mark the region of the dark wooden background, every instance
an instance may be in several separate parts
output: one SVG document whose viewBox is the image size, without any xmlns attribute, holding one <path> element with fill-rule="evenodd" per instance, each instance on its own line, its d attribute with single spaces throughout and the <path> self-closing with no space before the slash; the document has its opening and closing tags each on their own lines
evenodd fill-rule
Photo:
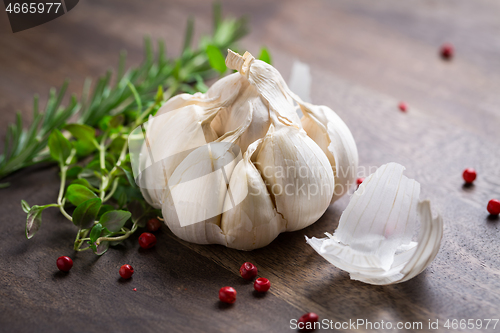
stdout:
<svg viewBox="0 0 500 333">
<path fill-rule="evenodd" d="M 22 198 L 35 205 L 54 201 L 59 186 L 56 167 L 27 169 L 10 177 L 11 187 L 0 191 L 0 332 L 289 332 L 289 321 L 311 310 L 333 321 L 355 320 L 421 322 L 439 319 L 442 332 L 445 319 L 487 319 L 500 317 L 500 220 L 489 218 L 485 208 L 489 199 L 500 196 L 500 1 L 492 0 L 356 1 L 223 1 L 225 15 L 249 15 L 252 32 L 240 44 L 256 54 L 262 44 L 270 47 L 275 65 L 287 78 L 295 58 L 310 64 L 313 76 L 312 101 L 331 106 L 349 125 L 358 144 L 361 167 L 378 166 L 391 160 L 406 165 L 408 175 L 422 183 L 422 197 L 432 199 L 433 207 L 445 217 L 445 234 L 438 257 L 421 275 L 403 284 L 380 287 L 351 281 L 347 274 L 330 265 L 305 244 L 304 235 L 318 237 L 335 229 L 349 198 L 344 198 L 330 207 L 320 220 L 305 230 L 280 235 L 269 247 L 250 252 L 239 252 L 219 246 L 198 246 L 181 241 L 165 228 L 160 231 L 155 249 L 140 251 L 136 235 L 123 246 L 99 258 L 90 253 L 73 253 L 72 244 L 76 229 L 55 210 L 45 210 L 43 227 L 30 242 L 24 238 L 25 215 L 19 206 Z M 86 0 L 58 20 L 12 35 L 5 13 L 0 13 L 0 103 L 2 138 L 17 109 L 29 117 L 33 93 L 40 93 L 43 102 L 50 87 L 59 86 L 66 77 L 71 79 L 70 91 L 79 92 L 86 76 L 95 77 L 116 64 L 119 51 L 126 48 L 132 64 L 141 61 L 143 35 L 166 40 L 169 55 L 179 54 L 187 15 L 194 15 L 198 35 L 211 29 L 210 1 L 180 0 L 176 1 Z M 238 268 L 245 260 L 257 264 L 261 276 L 271 279 L 272 289 L 263 298 L 252 294 L 253 287 L 239 277 Z M 238 291 L 238 300 L 232 307 L 219 304 L 217 295 L 220 286 L 233 285 Z M 448 63 L 439 59 L 438 47 L 447 40 L 456 46 L 456 57 Z M 74 267 L 68 275 L 59 273 L 54 261 L 63 254 L 74 259 Z M 461 173 L 467 167 L 476 167 L 479 176 L 473 187 L 464 188 Z M 128 262 L 137 271 L 130 281 L 120 282 L 118 268 Z M 396 105 L 402 99 L 410 105 L 408 114 L 399 113 Z"/>
</svg>

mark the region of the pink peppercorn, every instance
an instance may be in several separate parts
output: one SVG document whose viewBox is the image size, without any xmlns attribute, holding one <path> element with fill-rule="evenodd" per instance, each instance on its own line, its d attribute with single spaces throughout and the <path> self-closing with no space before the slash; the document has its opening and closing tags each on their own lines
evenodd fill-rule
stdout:
<svg viewBox="0 0 500 333">
<path fill-rule="evenodd" d="M 407 111 L 408 107 L 408 105 L 404 102 L 400 102 L 398 106 L 400 110 L 400 111 L 405 112 Z"/>
<path fill-rule="evenodd" d="M 454 48 L 452 44 L 448 43 L 444 43 L 441 47 L 440 52 L 442 58 L 446 60 L 450 60 L 453 57 L 454 53 Z"/>
<path fill-rule="evenodd" d="M 499 215 L 500 213 L 500 201 L 496 199 L 491 199 L 488 203 L 487 208 L 488 212 L 492 215 Z"/>
<path fill-rule="evenodd" d="M 256 266 L 249 262 L 245 262 L 240 268 L 240 273 L 243 278 L 248 280 L 252 280 L 257 276 L 258 272 Z"/>
<path fill-rule="evenodd" d="M 232 304 L 236 301 L 236 295 L 237 293 L 235 289 L 231 287 L 227 286 L 226 287 L 222 287 L 219 291 L 219 298 L 221 302 Z"/>
<path fill-rule="evenodd" d="M 313 331 L 315 328 L 315 323 L 319 322 L 319 318 L 317 314 L 311 312 L 305 314 L 299 318 L 298 323 L 298 328 L 303 331 Z"/>
<path fill-rule="evenodd" d="M 67 256 L 62 256 L 57 259 L 56 263 L 59 270 L 65 272 L 69 272 L 73 265 L 73 263 L 72 259 Z"/>
<path fill-rule="evenodd" d="M 254 289 L 258 292 L 267 292 L 270 288 L 271 285 L 269 280 L 265 278 L 258 278 L 254 283 Z"/>
<path fill-rule="evenodd" d="M 472 168 L 468 168 L 464 170 L 463 174 L 463 178 L 465 182 L 469 184 L 473 182 L 476 179 L 477 175 L 476 171 Z"/>
<path fill-rule="evenodd" d="M 125 264 L 124 266 L 123 264 L 119 270 L 119 272 L 120 276 L 124 279 L 130 279 L 132 276 L 134 272 L 134 270 L 131 265 Z"/>
</svg>

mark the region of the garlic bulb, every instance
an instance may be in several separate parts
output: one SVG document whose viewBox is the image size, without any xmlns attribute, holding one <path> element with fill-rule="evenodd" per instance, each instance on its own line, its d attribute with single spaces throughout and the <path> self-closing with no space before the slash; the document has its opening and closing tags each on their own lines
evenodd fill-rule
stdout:
<svg viewBox="0 0 500 333">
<path fill-rule="evenodd" d="M 257 60 L 248 52 L 241 56 L 229 50 L 226 65 L 238 71 L 219 80 L 204 94 L 181 94 L 168 100 L 144 126 L 144 142 L 135 154 L 131 152 L 134 175 L 147 202 L 161 209 L 167 226 L 181 239 L 200 244 L 221 244 L 235 249 L 250 250 L 267 245 L 282 232 L 302 229 L 318 220 L 331 203 L 347 191 L 334 192 L 339 184 L 347 189 L 349 176 L 344 177 L 338 172 L 342 167 L 353 172 L 357 166 L 357 150 L 351 134 L 340 118 L 329 108 L 305 103 L 289 89 L 278 71 L 267 63 Z M 302 120 L 297 116 L 295 102 L 305 112 Z"/>
<path fill-rule="evenodd" d="M 346 209 L 341 216 L 338 228 L 333 235 L 327 234 L 328 238 L 319 239 L 306 237 L 306 241 L 322 256 L 334 265 L 350 273 L 351 279 L 377 285 L 393 284 L 407 281 L 420 273 L 432 262 L 439 250 L 443 233 L 443 220 L 439 215 L 432 217 L 429 201 L 419 201 L 420 183 L 403 176 L 404 167 L 395 163 L 390 163 L 380 167 L 375 173 L 366 178 L 352 197 Z M 420 217 L 420 233 L 416 242 L 411 240 L 417 226 L 417 217 Z"/>
</svg>

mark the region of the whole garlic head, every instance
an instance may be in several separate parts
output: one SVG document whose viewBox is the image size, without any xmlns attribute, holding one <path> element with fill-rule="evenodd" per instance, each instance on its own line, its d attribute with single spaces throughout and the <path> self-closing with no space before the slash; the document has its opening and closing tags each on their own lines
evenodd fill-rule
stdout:
<svg viewBox="0 0 500 333">
<path fill-rule="evenodd" d="M 345 123 L 328 107 L 305 103 L 288 88 L 281 75 L 275 68 L 246 52 L 243 56 L 228 50 L 227 66 L 238 71 L 219 80 L 204 94 L 181 94 L 170 99 L 132 137 L 144 137 L 144 144 L 136 145 L 130 144 L 134 174 L 146 201 L 156 208 L 161 208 L 166 225 L 181 239 L 200 244 L 219 244 L 242 250 L 250 250 L 267 245 L 282 232 L 305 228 L 319 219 L 331 203 L 347 192 L 348 186 L 354 182 L 358 159 L 355 142 Z M 298 104 L 304 115 L 301 120 L 296 111 Z"/>
</svg>

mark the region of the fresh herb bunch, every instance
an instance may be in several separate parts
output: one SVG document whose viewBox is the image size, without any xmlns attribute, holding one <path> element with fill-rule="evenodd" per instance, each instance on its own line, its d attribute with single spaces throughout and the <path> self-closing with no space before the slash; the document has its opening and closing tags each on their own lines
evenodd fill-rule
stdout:
<svg viewBox="0 0 500 333">
<path fill-rule="evenodd" d="M 68 83 L 58 91 L 52 90 L 44 113 L 39 113 L 37 96 L 34 103 L 33 122 L 27 130 L 23 130 L 21 117 L 18 113 L 17 123 L 9 126 L 6 138 L 4 154 L 0 156 L 0 178 L 27 166 L 44 161 L 55 161 L 59 164 L 61 181 L 57 201 L 51 204 L 30 206 L 23 199 L 22 208 L 27 214 L 26 235 L 29 240 L 41 227 L 43 209 L 56 206 L 66 218 L 74 223 L 78 230 L 74 245 L 76 251 L 92 250 L 99 255 L 105 253 L 110 245 L 115 245 L 126 239 L 140 227 L 144 227 L 148 219 L 162 213 L 148 205 L 144 200 L 132 177 L 128 144 L 128 135 L 158 110 L 164 101 L 179 92 L 205 92 L 207 88 L 204 82 L 218 73 L 222 75 L 227 70 L 222 51 L 235 47 L 234 43 L 247 34 L 246 19 L 221 19 L 220 5 L 214 4 L 214 31 L 212 36 L 201 38 L 198 49 L 191 48 L 194 23 L 190 18 L 186 31 L 182 55 L 176 59 L 167 59 L 163 44 L 159 42 L 159 49 L 155 58 L 150 41 L 146 40 L 144 62 L 138 67 L 125 71 L 125 54 L 121 55 L 115 84 L 111 84 L 112 72 L 108 73 L 99 79 L 90 95 L 90 81 L 86 82 L 80 101 L 73 95 L 67 107 L 60 106 Z M 268 51 L 264 48 L 261 53 L 263 60 L 270 61 Z M 77 121 L 73 123 L 66 123 L 76 113 Z"/>
</svg>

